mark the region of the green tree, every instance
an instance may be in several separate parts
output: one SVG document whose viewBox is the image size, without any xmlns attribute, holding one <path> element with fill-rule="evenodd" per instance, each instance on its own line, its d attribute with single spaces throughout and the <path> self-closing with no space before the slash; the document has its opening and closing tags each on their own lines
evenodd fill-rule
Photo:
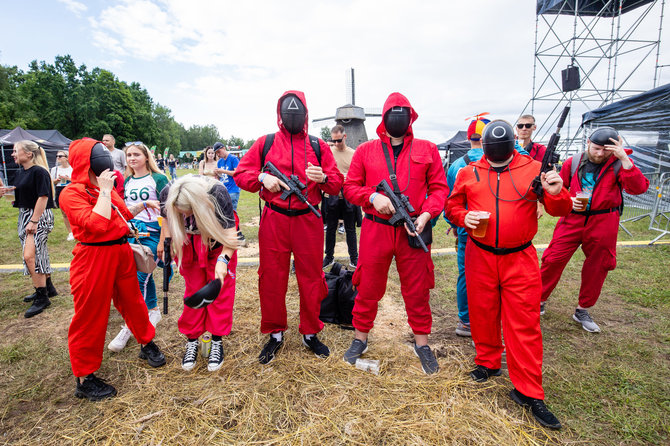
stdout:
<svg viewBox="0 0 670 446">
<path fill-rule="evenodd" d="M 331 136 L 331 132 L 329 127 L 325 126 L 323 127 L 322 127 L 320 131 L 321 139 L 322 139 L 325 141 L 326 141 L 330 140 Z"/>
<path fill-rule="evenodd" d="M 227 141 L 227 145 L 237 147 L 237 146 L 241 147 L 245 144 L 243 139 L 231 135 L 231 136 Z"/>
<path fill-rule="evenodd" d="M 24 74 L 16 66 L 10 67 L 0 66 L 0 128 L 12 129 L 17 126 L 28 128 L 34 127 L 38 124 L 39 120 L 33 106 L 27 98 L 20 92 L 19 87 L 24 81 Z"/>
</svg>

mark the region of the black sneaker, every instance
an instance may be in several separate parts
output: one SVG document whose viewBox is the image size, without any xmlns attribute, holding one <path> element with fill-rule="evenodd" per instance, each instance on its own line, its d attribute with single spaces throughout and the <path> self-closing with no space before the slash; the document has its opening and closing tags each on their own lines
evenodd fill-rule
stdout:
<svg viewBox="0 0 670 446">
<path fill-rule="evenodd" d="M 182 368 L 186 371 L 191 371 L 195 367 L 197 359 L 198 349 L 198 339 L 193 341 L 188 341 L 186 345 L 186 349 L 182 361 Z"/>
<path fill-rule="evenodd" d="M 313 351 L 317 357 L 326 358 L 330 355 L 330 351 L 328 347 L 319 340 L 315 334 L 310 337 L 309 341 L 304 335 L 302 341 L 303 345 Z"/>
<path fill-rule="evenodd" d="M 349 267 L 353 269 L 356 269 L 358 260 L 357 258 L 351 258 L 349 263 Z"/>
<path fill-rule="evenodd" d="M 334 263 L 334 257 L 330 256 L 326 256 L 323 261 L 322 268 L 323 269 L 327 268 L 333 265 Z"/>
<path fill-rule="evenodd" d="M 25 312 L 24 317 L 26 318 L 30 318 L 42 312 L 51 305 L 51 303 L 47 295 L 47 291 L 46 287 L 36 288 L 36 295 L 30 308 Z"/>
<path fill-rule="evenodd" d="M 216 371 L 220 369 L 223 363 L 224 357 L 224 353 L 221 340 L 211 340 L 211 348 L 208 363 L 208 371 L 212 372 Z"/>
<path fill-rule="evenodd" d="M 428 375 L 436 373 L 439 371 L 439 366 L 434 354 L 428 345 L 422 346 L 420 347 L 414 344 L 414 351 L 417 356 L 420 360 L 424 373 L 428 374 Z"/>
<path fill-rule="evenodd" d="M 152 341 L 141 347 L 139 357 L 141 359 L 146 359 L 149 365 L 153 367 L 158 367 L 162 366 L 167 362 L 164 355 L 153 341 Z"/>
<path fill-rule="evenodd" d="M 93 374 L 89 374 L 81 383 L 76 378 L 76 389 L 74 395 L 78 398 L 85 398 L 91 401 L 97 401 L 115 396 L 117 392 L 115 388 Z"/>
<path fill-rule="evenodd" d="M 354 339 L 350 347 L 345 353 L 343 357 L 344 361 L 345 361 L 353 365 L 355 365 L 357 359 L 359 359 L 361 355 L 367 352 L 368 348 L 367 342 L 360 341 L 359 339 Z"/>
<path fill-rule="evenodd" d="M 268 342 L 264 346 L 258 358 L 260 363 L 264 365 L 269 363 L 276 358 L 274 357 L 278 351 L 283 345 L 284 341 L 282 336 L 282 340 L 278 341 L 271 334 Z"/>
<path fill-rule="evenodd" d="M 561 429 L 561 423 L 546 406 L 543 400 L 527 397 L 514 388 L 510 393 L 510 398 L 516 403 L 524 407 L 529 407 L 535 420 L 543 426 L 552 429 Z"/>
<path fill-rule="evenodd" d="M 502 372 L 501 373 L 501 369 L 491 369 L 486 367 L 482 365 L 477 365 L 475 369 L 470 373 L 470 377 L 476 382 L 483 382 L 487 381 L 490 377 L 495 376 L 500 376 Z"/>
</svg>

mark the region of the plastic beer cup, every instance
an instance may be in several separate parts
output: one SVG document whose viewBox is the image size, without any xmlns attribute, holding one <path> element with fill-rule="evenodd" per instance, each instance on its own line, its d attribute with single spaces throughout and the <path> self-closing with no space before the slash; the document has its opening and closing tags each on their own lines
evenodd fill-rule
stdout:
<svg viewBox="0 0 670 446">
<path fill-rule="evenodd" d="M 476 237 L 480 238 L 485 236 L 487 231 L 490 214 L 490 212 L 484 211 L 476 211 L 479 218 L 479 222 L 477 227 L 473 230 L 472 235 Z"/>
<path fill-rule="evenodd" d="M 585 191 L 581 191 L 576 194 L 576 198 L 579 202 L 581 206 L 580 212 L 581 211 L 585 211 L 592 194 L 590 193 L 592 192 Z"/>
</svg>

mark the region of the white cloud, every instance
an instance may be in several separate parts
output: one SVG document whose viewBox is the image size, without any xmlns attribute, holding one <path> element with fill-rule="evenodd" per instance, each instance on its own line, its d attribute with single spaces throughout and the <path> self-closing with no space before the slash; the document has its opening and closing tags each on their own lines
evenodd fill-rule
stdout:
<svg viewBox="0 0 670 446">
<path fill-rule="evenodd" d="M 79 17 L 83 13 L 88 10 L 88 7 L 84 4 L 75 0 L 57 0 L 61 3 L 65 5 L 67 9 L 74 13 Z"/>
</svg>

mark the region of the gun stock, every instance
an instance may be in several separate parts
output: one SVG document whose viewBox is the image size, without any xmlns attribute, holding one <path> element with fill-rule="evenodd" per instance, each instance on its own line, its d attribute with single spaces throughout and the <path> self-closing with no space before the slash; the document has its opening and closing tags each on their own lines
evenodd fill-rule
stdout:
<svg viewBox="0 0 670 446">
<path fill-rule="evenodd" d="M 287 200 L 291 195 L 295 195 L 297 199 L 306 204 L 311 211 L 313 213 L 319 218 L 321 218 L 321 214 L 307 199 L 302 193 L 301 191 L 308 187 L 300 181 L 296 174 L 288 177 L 277 168 L 272 162 L 268 161 L 263 168 L 263 170 L 278 178 L 288 186 L 288 189 L 284 189 L 280 197 L 283 200 Z"/>
</svg>

